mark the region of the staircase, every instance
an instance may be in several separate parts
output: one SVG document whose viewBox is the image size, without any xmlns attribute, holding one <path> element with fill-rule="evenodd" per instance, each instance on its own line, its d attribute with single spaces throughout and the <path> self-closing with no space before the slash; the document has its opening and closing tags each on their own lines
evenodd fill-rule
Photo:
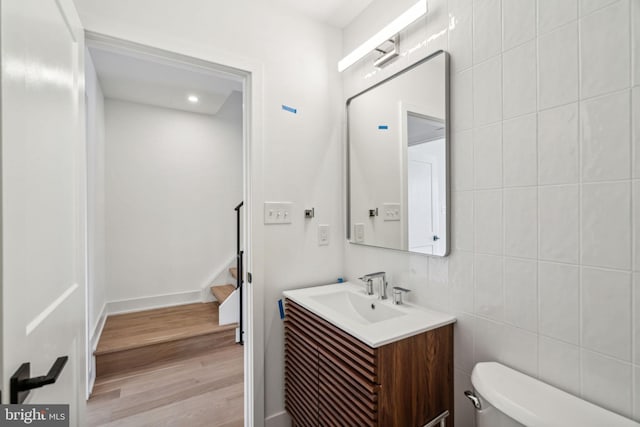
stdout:
<svg viewBox="0 0 640 427">
<path fill-rule="evenodd" d="M 239 305 L 239 292 L 233 284 L 226 284 L 224 285 L 215 285 L 210 287 L 211 291 L 219 306 L 218 325 L 228 325 L 238 323 L 239 319 L 238 307 Z M 237 280 L 237 268 L 233 267 L 228 270 L 233 278 Z"/>
<path fill-rule="evenodd" d="M 214 349 L 235 344 L 236 324 L 224 326 L 218 324 L 219 313 L 217 303 L 196 303 L 177 306 L 109 316 L 94 354 L 96 358 L 96 377 L 102 377 L 134 371 L 168 361 L 181 359 L 210 352 Z"/>
</svg>

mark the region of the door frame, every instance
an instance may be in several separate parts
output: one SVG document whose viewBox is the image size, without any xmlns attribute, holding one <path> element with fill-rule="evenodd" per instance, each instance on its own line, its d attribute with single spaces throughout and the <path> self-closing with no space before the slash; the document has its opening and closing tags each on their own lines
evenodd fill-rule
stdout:
<svg viewBox="0 0 640 427">
<path fill-rule="evenodd" d="M 87 46 L 101 46 L 121 51 L 126 51 L 154 56 L 164 60 L 203 68 L 241 78 L 243 83 L 243 193 L 244 207 L 242 217 L 244 224 L 243 246 L 245 250 L 244 272 L 246 327 L 244 354 L 244 425 L 260 427 L 264 425 L 264 299 L 263 276 L 264 266 L 262 214 L 260 208 L 264 202 L 263 173 L 263 64 L 257 61 L 235 58 L 215 52 L 203 57 L 201 53 L 187 52 L 188 48 L 182 45 L 178 48 L 174 47 L 156 46 L 123 39 L 91 31 L 85 30 L 85 42 Z M 247 271 L 252 274 L 252 284 L 247 279 Z M 86 345 L 91 352 L 90 342 Z"/>
</svg>

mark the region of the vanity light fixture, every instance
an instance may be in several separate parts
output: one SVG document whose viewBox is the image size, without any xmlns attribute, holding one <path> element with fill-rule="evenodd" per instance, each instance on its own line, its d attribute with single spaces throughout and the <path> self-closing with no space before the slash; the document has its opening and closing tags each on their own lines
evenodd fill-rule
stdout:
<svg viewBox="0 0 640 427">
<path fill-rule="evenodd" d="M 381 49 L 383 56 L 379 58 L 375 65 L 379 66 L 383 65 L 398 55 L 397 50 L 397 34 L 409 25 L 427 13 L 427 0 L 420 0 L 405 12 L 390 23 L 377 33 L 338 62 L 338 71 L 341 72 L 358 62 L 372 51 L 377 49 L 388 42 L 393 43 L 394 47 L 389 51 Z"/>
<path fill-rule="evenodd" d="M 187 99 L 188 99 L 189 102 L 194 104 L 199 102 L 199 100 L 198 96 L 194 95 L 189 95 Z"/>
</svg>

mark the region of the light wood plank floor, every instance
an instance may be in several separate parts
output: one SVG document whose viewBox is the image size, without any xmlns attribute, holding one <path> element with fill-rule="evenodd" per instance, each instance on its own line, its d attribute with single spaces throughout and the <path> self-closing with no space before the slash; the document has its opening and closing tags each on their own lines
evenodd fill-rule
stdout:
<svg viewBox="0 0 640 427">
<path fill-rule="evenodd" d="M 99 355 L 129 349 L 142 347 L 161 342 L 167 342 L 192 337 L 225 331 L 234 330 L 237 324 L 218 326 L 218 307 L 212 303 L 195 303 L 171 307 L 110 316 L 108 317 L 98 345 L 95 354 Z"/>
<path fill-rule="evenodd" d="M 157 364 L 152 367 L 120 375 L 113 375 L 96 380 L 93 393 L 88 402 L 88 412 L 87 421 L 89 426 L 153 427 L 243 427 L 243 346 L 233 345 L 218 349 L 210 353 L 181 360 Z"/>
</svg>

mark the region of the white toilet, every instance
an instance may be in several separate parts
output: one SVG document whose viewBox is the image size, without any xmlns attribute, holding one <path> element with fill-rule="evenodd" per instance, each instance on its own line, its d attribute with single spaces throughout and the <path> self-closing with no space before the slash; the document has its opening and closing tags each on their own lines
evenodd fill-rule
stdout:
<svg viewBox="0 0 640 427">
<path fill-rule="evenodd" d="M 476 363 L 471 376 L 474 392 L 468 391 L 464 393 L 473 403 L 476 408 L 476 427 L 516 427 L 520 426 L 535 427 L 640 427 L 640 424 L 597 406 L 533 378 L 495 362 Z"/>
</svg>

